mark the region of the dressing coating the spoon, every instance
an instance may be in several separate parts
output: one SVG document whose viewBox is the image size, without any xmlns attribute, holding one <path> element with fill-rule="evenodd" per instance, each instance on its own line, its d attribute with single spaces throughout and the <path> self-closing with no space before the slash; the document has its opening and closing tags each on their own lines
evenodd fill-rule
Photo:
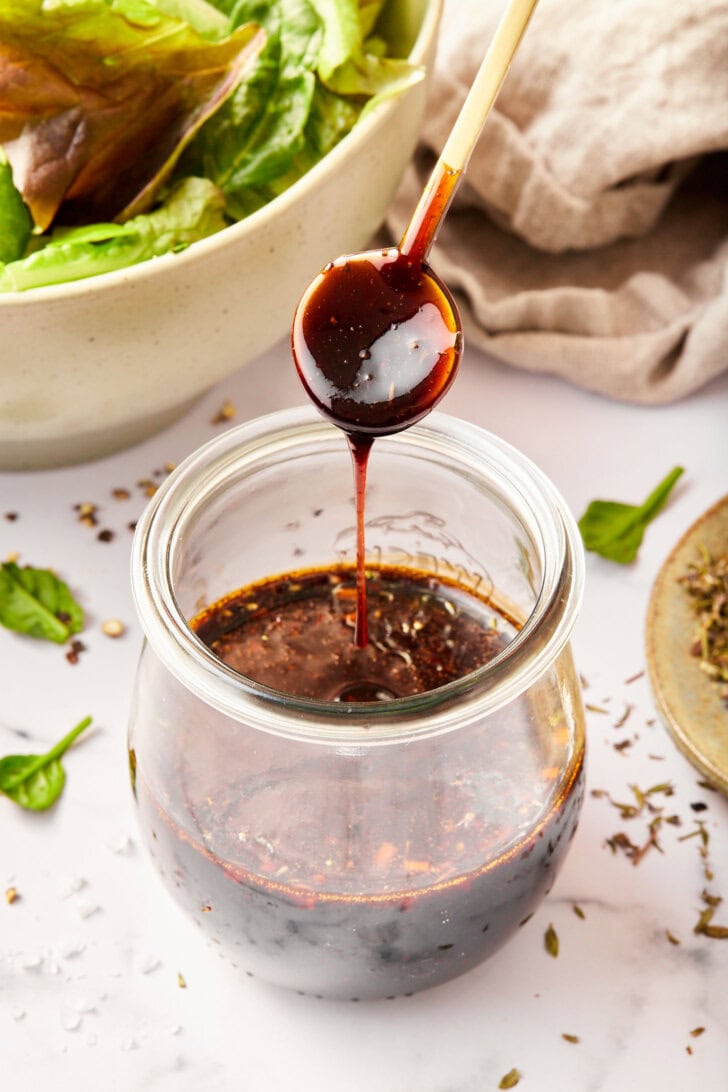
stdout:
<svg viewBox="0 0 728 1092">
<path fill-rule="evenodd" d="M 398 248 L 345 256 L 329 264 L 309 286 L 296 309 L 292 330 L 293 357 L 304 388 L 318 409 L 352 437 L 386 435 L 415 424 L 437 404 L 452 382 L 459 363 L 462 339 L 458 311 L 448 289 L 427 264 L 429 251 L 538 0 L 509 0 L 493 39 Z"/>
<path fill-rule="evenodd" d="M 292 338 L 294 359 L 306 391 L 319 410 L 347 433 L 373 437 L 396 432 L 420 420 L 447 391 L 455 375 L 461 352 L 460 322 L 455 303 L 444 284 L 419 260 L 392 248 L 343 257 L 327 266 L 308 288 L 295 317 Z"/>
</svg>

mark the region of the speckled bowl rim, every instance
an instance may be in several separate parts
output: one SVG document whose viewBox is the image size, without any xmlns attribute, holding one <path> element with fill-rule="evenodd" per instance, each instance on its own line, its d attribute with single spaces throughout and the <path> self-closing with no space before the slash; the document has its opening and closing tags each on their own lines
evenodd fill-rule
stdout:
<svg viewBox="0 0 728 1092">
<path fill-rule="evenodd" d="M 690 598 L 677 581 L 690 563 L 698 559 L 700 543 L 714 553 L 728 549 L 728 494 L 716 502 L 695 521 L 678 541 L 664 562 L 653 584 L 646 616 L 646 650 L 648 674 L 658 709 L 670 734 L 680 750 L 715 788 L 728 795 L 728 711 L 720 699 L 720 687 L 711 681 L 700 668 L 698 659 L 690 655 L 688 649 L 694 624 L 693 607 Z M 684 640 L 675 640 L 675 628 L 684 634 Z M 671 624 L 664 624 L 667 616 Z"/>
</svg>

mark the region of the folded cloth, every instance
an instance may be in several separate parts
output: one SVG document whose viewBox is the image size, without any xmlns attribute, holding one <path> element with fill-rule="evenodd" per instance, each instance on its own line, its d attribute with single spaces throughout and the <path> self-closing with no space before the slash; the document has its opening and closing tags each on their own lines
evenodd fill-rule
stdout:
<svg viewBox="0 0 728 1092">
<path fill-rule="evenodd" d="M 626 401 L 657 403 L 680 399 L 728 367 L 728 0 L 540 0 L 432 252 L 431 263 L 461 304 L 466 339 L 517 367 L 556 374 L 593 391 Z M 388 214 L 387 229 L 398 240 L 451 128 L 501 15 L 504 0 L 445 0 L 438 51 L 420 147 Z"/>
</svg>

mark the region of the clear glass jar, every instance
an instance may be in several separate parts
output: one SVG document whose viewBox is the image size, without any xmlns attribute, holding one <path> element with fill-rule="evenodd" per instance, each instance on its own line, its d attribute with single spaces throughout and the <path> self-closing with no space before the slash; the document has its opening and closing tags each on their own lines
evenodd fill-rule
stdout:
<svg viewBox="0 0 728 1092">
<path fill-rule="evenodd" d="M 436 573 L 494 604 L 519 622 L 514 637 L 491 662 L 454 682 L 414 697 L 359 703 L 302 699 L 271 690 L 227 667 L 200 640 L 188 622 L 200 609 L 238 588 L 276 574 L 355 559 L 355 522 L 351 466 L 342 434 L 308 408 L 274 414 L 229 430 L 184 461 L 153 497 L 136 531 L 132 565 L 133 592 L 146 639 L 138 670 L 129 735 L 132 776 L 143 838 L 171 894 L 244 972 L 302 992 L 349 999 L 403 995 L 443 982 L 479 964 L 527 919 L 551 886 L 577 824 L 583 793 L 584 732 L 582 702 L 568 642 L 583 589 L 583 554 L 575 524 L 554 487 L 532 463 L 500 439 L 462 421 L 435 412 L 422 424 L 373 445 L 367 495 L 367 560 Z"/>
</svg>

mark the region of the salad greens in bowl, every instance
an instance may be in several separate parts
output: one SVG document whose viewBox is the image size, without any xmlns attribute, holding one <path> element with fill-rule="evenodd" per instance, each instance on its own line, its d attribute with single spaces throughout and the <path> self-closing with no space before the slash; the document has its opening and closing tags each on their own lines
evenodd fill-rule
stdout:
<svg viewBox="0 0 728 1092">
<path fill-rule="evenodd" d="M 441 11 L 439 0 L 0 0 L 0 333 L 4 348 L 0 372 L 0 468 L 33 468 L 94 458 L 135 442 L 175 419 L 210 386 L 268 348 L 287 332 L 300 293 L 328 260 L 365 245 L 379 225 L 417 141 Z"/>
</svg>

